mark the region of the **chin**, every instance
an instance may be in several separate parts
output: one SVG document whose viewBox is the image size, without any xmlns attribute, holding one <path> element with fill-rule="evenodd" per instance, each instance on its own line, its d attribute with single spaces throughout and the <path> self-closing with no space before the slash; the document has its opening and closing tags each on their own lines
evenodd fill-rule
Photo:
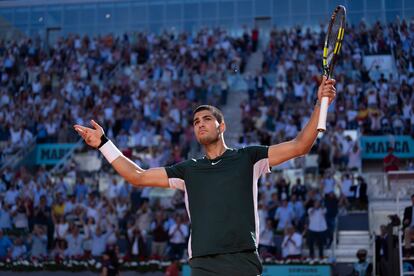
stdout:
<svg viewBox="0 0 414 276">
<path fill-rule="evenodd" d="M 214 143 L 218 141 L 218 137 L 213 138 L 209 137 L 201 137 L 197 139 L 200 144 L 206 146 L 204 145 L 208 145 Z"/>
</svg>

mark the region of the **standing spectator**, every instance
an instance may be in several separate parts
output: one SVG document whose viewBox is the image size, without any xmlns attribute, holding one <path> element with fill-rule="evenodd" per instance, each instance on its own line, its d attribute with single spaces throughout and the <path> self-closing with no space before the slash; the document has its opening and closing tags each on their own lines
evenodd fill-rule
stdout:
<svg viewBox="0 0 414 276">
<path fill-rule="evenodd" d="M 11 256 L 11 249 L 13 244 L 7 234 L 6 236 L 1 228 L 0 230 L 0 260 L 4 260 L 7 257 Z"/>
<path fill-rule="evenodd" d="M 349 173 L 346 173 L 342 175 L 341 184 L 341 196 L 344 196 L 348 201 L 349 202 L 353 202 L 355 198 L 355 192 L 352 188 L 352 180 Z"/>
<path fill-rule="evenodd" d="M 152 222 L 153 216 L 152 212 L 149 206 L 148 200 L 144 200 L 141 205 L 141 207 L 137 210 L 136 214 L 137 218 L 137 225 L 144 236 L 145 237 L 149 231 L 151 222 Z"/>
<path fill-rule="evenodd" d="M 259 255 L 263 258 L 274 256 L 276 253 L 275 236 L 274 232 L 274 228 L 272 219 L 267 219 L 265 228 L 261 231 L 260 235 L 260 239 L 258 249 Z"/>
<path fill-rule="evenodd" d="M 128 254 L 131 258 L 136 259 L 140 259 L 144 258 L 147 254 L 146 253 L 146 247 L 144 239 L 142 234 L 141 231 L 137 225 L 136 224 L 135 226 L 133 221 L 129 221 L 131 222 L 128 222 L 127 230 L 128 246 Z"/>
<path fill-rule="evenodd" d="M 0 230 L 7 231 L 11 229 L 12 227 L 12 219 L 9 208 L 9 205 L 8 205 L 3 202 L 3 204 L 0 203 Z"/>
<path fill-rule="evenodd" d="M 356 171 L 360 172 L 362 167 L 362 162 L 360 154 L 360 149 L 357 141 L 356 140 L 351 148 L 350 146 L 350 149 L 348 153 L 349 158 L 348 161 L 348 169 L 350 169 L 352 171 Z"/>
<path fill-rule="evenodd" d="M 358 201 L 359 208 L 362 209 L 367 209 L 368 201 L 367 188 L 368 190 L 367 184 L 364 179 L 360 176 L 357 177 L 358 184 L 356 188 L 356 197 Z"/>
<path fill-rule="evenodd" d="M 170 228 L 168 233 L 170 238 L 170 254 L 169 254 L 171 259 L 181 259 L 183 256 L 183 254 L 185 247 L 186 240 L 189 233 L 187 225 L 183 223 L 182 218 L 180 214 L 177 214 L 175 217 L 174 223 Z"/>
<path fill-rule="evenodd" d="M 296 194 L 294 194 L 291 196 L 291 200 L 288 205 L 289 207 L 292 211 L 294 215 L 294 225 L 299 229 L 305 214 L 305 210 L 304 205 L 302 200 L 298 200 Z"/>
<path fill-rule="evenodd" d="M 389 147 L 388 150 L 388 154 L 386 157 L 385 156 L 383 161 L 384 165 L 384 170 L 385 172 L 394 171 L 398 171 L 399 169 L 399 158 L 394 155 L 394 149 L 393 147 Z"/>
<path fill-rule="evenodd" d="M 282 205 L 276 210 L 275 219 L 277 221 L 278 221 L 277 227 L 277 231 L 282 231 L 287 227 L 291 226 L 293 220 L 295 216 L 292 210 L 288 205 L 288 203 L 287 199 L 283 199 L 282 201 Z"/>
<path fill-rule="evenodd" d="M 29 229 L 29 216 L 31 215 L 29 203 L 28 201 L 24 201 L 20 198 L 16 198 L 16 203 L 17 204 L 12 207 L 11 214 L 13 218 L 14 225 L 16 230 L 19 235 L 22 234 L 27 233 Z"/>
<path fill-rule="evenodd" d="M 306 198 L 307 190 L 307 186 L 303 183 L 302 182 L 300 178 L 298 178 L 296 179 L 296 183 L 293 187 L 292 185 L 291 193 L 292 195 L 296 195 L 298 199 L 302 200 L 303 202 Z"/>
<path fill-rule="evenodd" d="M 330 247 L 330 246 L 333 241 L 333 235 L 335 228 L 336 219 L 338 212 L 338 200 L 334 192 L 330 192 L 325 199 L 326 215 L 325 214 L 327 226 L 328 227 L 327 232 L 326 239 L 327 237 L 327 246 Z"/>
<path fill-rule="evenodd" d="M 252 51 L 255 52 L 257 51 L 259 40 L 259 31 L 257 27 L 254 27 L 251 33 L 252 47 Z"/>
<path fill-rule="evenodd" d="M 318 163 L 319 173 L 320 175 L 324 175 L 326 170 L 331 167 L 330 153 L 330 149 L 329 145 L 326 144 L 326 142 L 322 142 L 319 147 L 318 150 Z"/>
<path fill-rule="evenodd" d="M 414 233 L 414 221 L 413 217 L 414 213 L 414 193 L 413 195 L 412 193 L 411 198 L 412 205 L 405 208 L 404 211 L 403 221 L 404 241 L 404 254 L 410 256 L 411 254 L 411 244 L 412 238 L 411 238 Z"/>
<path fill-rule="evenodd" d="M 322 207 L 320 201 L 316 200 L 313 207 L 308 210 L 309 219 L 308 234 L 308 245 L 310 252 L 310 257 L 314 259 L 314 244 L 316 243 L 318 247 L 319 253 L 319 258 L 324 258 L 323 249 L 325 241 L 325 234 L 327 229 L 327 225 L 325 217 L 326 212 L 326 208 Z"/>
<path fill-rule="evenodd" d="M 88 188 L 86 184 L 85 183 L 84 178 L 80 177 L 79 177 L 75 186 L 74 191 L 76 199 L 76 201 L 81 203 L 85 200 L 88 193 Z"/>
<path fill-rule="evenodd" d="M 325 197 L 330 193 L 335 191 L 336 182 L 334 178 L 334 171 L 332 170 L 326 170 L 325 173 L 325 177 L 322 179 L 321 184 L 322 185 L 321 189 L 323 192 L 323 196 Z"/>
<path fill-rule="evenodd" d="M 158 211 L 155 215 L 155 219 L 154 220 L 151 224 L 151 233 L 153 238 L 151 246 L 152 248 L 151 252 L 151 256 L 155 257 L 156 258 L 163 258 L 169 238 L 168 231 L 168 225 L 164 218 L 164 214 L 162 211 Z"/>
<path fill-rule="evenodd" d="M 290 226 L 286 228 L 285 233 L 282 244 L 282 257 L 285 258 L 290 259 L 294 259 L 301 258 L 302 256 L 302 235 L 296 232 L 294 226 Z"/>
<path fill-rule="evenodd" d="M 389 240 L 393 238 L 392 233 L 388 233 L 388 229 L 392 231 L 392 228 L 387 229 L 387 225 L 381 225 L 380 228 L 380 235 L 376 236 L 375 242 L 376 256 L 376 263 L 377 261 L 376 267 L 378 268 L 379 274 L 379 275 L 384 276 L 392 275 L 391 274 L 389 270 L 390 255 Z"/>
</svg>

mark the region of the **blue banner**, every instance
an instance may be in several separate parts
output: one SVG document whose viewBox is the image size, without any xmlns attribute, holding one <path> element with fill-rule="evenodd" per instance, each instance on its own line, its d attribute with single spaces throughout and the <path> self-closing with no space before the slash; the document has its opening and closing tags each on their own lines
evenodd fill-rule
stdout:
<svg viewBox="0 0 414 276">
<path fill-rule="evenodd" d="M 401 135 L 397 136 L 361 136 L 362 159 L 383 159 L 388 153 L 387 149 L 390 147 L 394 147 L 394 155 L 400 158 L 414 158 L 414 139 L 410 136 L 406 136 Z"/>
<path fill-rule="evenodd" d="M 36 147 L 36 161 L 35 161 L 37 165 L 53 165 L 59 162 L 76 144 L 38 144 Z"/>
<path fill-rule="evenodd" d="M 261 276 L 274 276 L 278 275 L 289 276 L 331 276 L 331 267 L 328 265 L 263 265 L 263 272 Z M 182 276 L 190 276 L 190 268 L 187 264 L 183 265 Z"/>
</svg>

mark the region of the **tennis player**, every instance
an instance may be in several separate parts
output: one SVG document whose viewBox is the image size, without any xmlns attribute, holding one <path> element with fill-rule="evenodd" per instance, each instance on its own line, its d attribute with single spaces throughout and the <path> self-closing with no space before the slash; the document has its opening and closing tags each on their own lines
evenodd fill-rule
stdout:
<svg viewBox="0 0 414 276">
<path fill-rule="evenodd" d="M 204 147 L 205 156 L 199 159 L 191 159 L 168 167 L 152 168 L 144 170 L 123 155 L 113 143 L 105 136 L 103 128 L 92 120 L 93 129 L 76 124 L 74 128 L 88 145 L 98 149 L 124 179 L 136 187 L 146 186 L 181 189 L 185 192 L 185 203 L 191 223 L 191 232 L 188 246 L 189 262 L 193 276 L 216 275 L 256 276 L 262 274 L 262 265 L 257 252 L 259 241 L 259 221 L 257 207 L 257 182 L 260 176 L 269 172 L 271 167 L 293 158 L 301 156 L 309 152 L 318 134 L 317 129 L 320 101 L 323 96 L 329 97 L 330 104 L 336 96 L 335 82 L 324 77 L 318 90 L 318 99 L 311 117 L 304 129 L 293 140 L 272 146 L 250 146 L 238 149 L 228 148 L 223 140 L 226 127 L 222 112 L 213 106 L 203 105 L 196 108 L 193 114 L 193 123 L 196 140 Z"/>
</svg>

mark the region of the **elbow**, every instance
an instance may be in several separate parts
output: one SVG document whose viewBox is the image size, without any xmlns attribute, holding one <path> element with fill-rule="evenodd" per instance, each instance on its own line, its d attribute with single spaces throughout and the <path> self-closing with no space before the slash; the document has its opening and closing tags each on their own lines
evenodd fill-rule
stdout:
<svg viewBox="0 0 414 276">
<path fill-rule="evenodd" d="M 143 178 L 143 174 L 139 172 L 136 172 L 138 173 L 128 176 L 124 177 L 125 181 L 126 181 L 132 185 L 136 187 L 143 186 L 143 182 L 144 182 Z"/>
<path fill-rule="evenodd" d="M 301 155 L 305 155 L 309 153 L 311 150 L 312 148 L 312 144 L 311 146 L 307 146 L 302 149 Z"/>
<path fill-rule="evenodd" d="M 301 142 L 297 140 L 296 141 L 296 147 L 295 145 L 296 152 L 296 156 L 301 156 L 305 155 L 309 153 L 312 147 L 312 145 L 305 145 Z"/>
<path fill-rule="evenodd" d="M 295 147 L 299 152 L 299 154 L 300 156 L 308 154 L 311 150 L 315 141 L 316 137 L 313 139 L 309 138 L 311 137 L 306 137 L 304 133 L 300 132 L 296 138 L 294 139 L 295 143 Z"/>
</svg>

